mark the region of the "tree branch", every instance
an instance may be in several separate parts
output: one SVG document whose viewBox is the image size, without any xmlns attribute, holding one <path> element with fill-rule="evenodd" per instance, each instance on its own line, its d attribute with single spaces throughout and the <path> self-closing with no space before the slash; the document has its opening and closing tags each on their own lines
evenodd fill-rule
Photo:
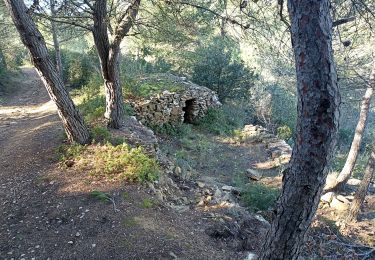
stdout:
<svg viewBox="0 0 375 260">
<path fill-rule="evenodd" d="M 354 17 L 351 17 L 339 19 L 333 22 L 333 27 L 334 27 L 350 22 L 354 21 L 357 18 L 353 16 Z"/>
<path fill-rule="evenodd" d="M 233 24 L 237 25 L 246 30 L 250 28 L 250 24 L 244 24 L 230 17 L 226 16 L 224 16 L 215 11 L 203 6 L 197 4 L 180 1 L 177 1 L 176 4 L 186 5 L 209 12 L 220 18 Z"/>
<path fill-rule="evenodd" d="M 128 8 L 122 16 L 122 21 L 121 19 L 115 29 L 115 36 L 113 41 L 113 45 L 115 46 L 119 46 L 122 40 L 126 35 L 132 27 L 134 25 L 136 17 L 138 13 L 141 0 L 135 0 Z"/>
</svg>

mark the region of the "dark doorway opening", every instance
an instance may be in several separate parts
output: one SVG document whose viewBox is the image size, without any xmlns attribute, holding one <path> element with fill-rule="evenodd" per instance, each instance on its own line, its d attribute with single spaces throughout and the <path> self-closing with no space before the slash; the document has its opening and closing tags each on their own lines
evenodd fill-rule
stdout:
<svg viewBox="0 0 375 260">
<path fill-rule="evenodd" d="M 195 116 L 194 112 L 196 105 L 196 100 L 194 99 L 189 99 L 191 100 L 186 100 L 185 105 L 184 109 L 183 107 L 184 115 L 184 123 L 186 123 L 193 124 L 194 122 Z"/>
</svg>

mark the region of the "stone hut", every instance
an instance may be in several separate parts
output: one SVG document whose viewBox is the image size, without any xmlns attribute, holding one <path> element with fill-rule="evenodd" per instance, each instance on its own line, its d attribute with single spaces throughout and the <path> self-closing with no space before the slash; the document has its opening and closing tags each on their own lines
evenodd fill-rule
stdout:
<svg viewBox="0 0 375 260">
<path fill-rule="evenodd" d="M 169 74 L 153 74 L 153 75 L 141 78 L 135 87 L 134 91 L 139 93 L 138 98 L 133 98 L 130 102 L 135 111 L 137 119 L 143 123 L 149 125 L 161 125 L 166 123 L 175 124 L 183 122 L 186 123 L 193 123 L 198 119 L 204 116 L 209 108 L 216 107 L 221 105 L 215 92 L 205 87 L 193 83 L 187 80 L 183 77 L 179 77 Z"/>
</svg>

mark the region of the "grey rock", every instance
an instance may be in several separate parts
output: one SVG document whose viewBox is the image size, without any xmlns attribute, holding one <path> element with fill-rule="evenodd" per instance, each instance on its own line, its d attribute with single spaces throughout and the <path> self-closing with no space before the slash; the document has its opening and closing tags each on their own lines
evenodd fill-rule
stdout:
<svg viewBox="0 0 375 260">
<path fill-rule="evenodd" d="M 198 181 L 196 182 L 199 188 L 204 188 L 206 186 L 205 183 Z"/>
<path fill-rule="evenodd" d="M 170 205 L 170 207 L 180 213 L 188 211 L 190 209 L 189 206 L 181 205 Z"/>
<path fill-rule="evenodd" d="M 339 211 L 345 211 L 349 209 L 350 204 L 345 202 L 343 202 L 339 200 L 335 197 L 333 197 L 332 202 L 331 200 L 330 207 L 331 207 Z"/>
<path fill-rule="evenodd" d="M 261 173 L 258 171 L 254 169 L 249 168 L 249 169 L 246 170 L 247 175 L 250 179 L 258 181 L 262 178 L 262 173 Z"/>
<path fill-rule="evenodd" d="M 334 192 L 329 192 L 325 193 L 322 197 L 321 195 L 321 201 L 323 202 L 330 203 L 332 201 L 334 194 Z"/>
<path fill-rule="evenodd" d="M 258 259 L 258 255 L 254 253 L 249 252 L 246 258 L 244 259 L 247 260 L 257 260 Z"/>
<path fill-rule="evenodd" d="M 182 171 L 180 167 L 178 166 L 176 166 L 174 170 L 174 172 L 177 176 L 181 176 Z"/>
<path fill-rule="evenodd" d="M 215 198 L 217 199 L 221 197 L 222 195 L 222 191 L 220 189 L 216 189 L 214 195 Z"/>
<path fill-rule="evenodd" d="M 222 185 L 222 190 L 225 191 L 230 192 L 234 189 L 235 189 L 233 186 L 225 185 L 223 187 Z"/>
</svg>

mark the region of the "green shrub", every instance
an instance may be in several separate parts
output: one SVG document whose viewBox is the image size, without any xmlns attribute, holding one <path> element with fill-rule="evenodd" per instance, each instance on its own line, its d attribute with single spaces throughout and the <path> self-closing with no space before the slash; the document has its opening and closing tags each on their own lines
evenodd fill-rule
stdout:
<svg viewBox="0 0 375 260">
<path fill-rule="evenodd" d="M 159 168 L 156 160 L 146 155 L 141 147 L 137 148 L 130 148 L 128 145 L 124 144 L 118 146 L 114 146 L 108 143 L 105 145 L 96 148 L 93 160 L 93 164 L 92 175 L 99 176 L 124 179 L 130 181 L 139 181 L 137 182 L 153 181 L 158 178 Z"/>
<path fill-rule="evenodd" d="M 130 105 L 131 104 L 126 103 L 124 105 L 124 111 L 125 115 L 130 116 L 134 116 L 135 114 L 134 108 Z"/>
<path fill-rule="evenodd" d="M 233 134 L 235 129 L 242 128 L 245 123 L 246 119 L 246 112 L 244 108 L 239 106 L 231 105 L 223 105 L 221 108 L 209 109 L 204 117 L 198 121 L 197 126 L 199 129 L 215 134 L 219 135 L 228 134 Z"/>
<path fill-rule="evenodd" d="M 142 200 L 142 208 L 146 209 L 155 207 L 156 206 L 159 204 L 158 201 L 155 200 L 150 198 L 146 198 Z"/>
<path fill-rule="evenodd" d="M 90 123 L 95 120 L 104 116 L 106 108 L 105 109 L 106 102 L 104 94 L 102 90 L 102 79 L 97 75 L 93 75 L 90 79 L 86 85 L 79 89 L 74 91 L 73 94 L 81 98 L 82 100 L 78 106 L 80 110 L 84 116 L 86 121 Z M 125 115 L 131 116 L 135 114 L 133 107 L 130 104 L 126 103 L 124 105 L 124 111 Z"/>
<path fill-rule="evenodd" d="M 346 128 L 340 128 L 338 132 L 338 142 L 340 146 L 349 146 L 351 143 L 353 139 L 354 133 L 354 131 L 350 129 Z"/>
<path fill-rule="evenodd" d="M 240 47 L 238 43 L 228 38 L 218 37 L 214 37 L 208 44 L 200 46 L 195 52 L 197 56 L 192 68 L 193 72 L 192 79 L 195 83 L 205 86 L 215 91 L 218 95 L 221 101 L 225 102 L 229 99 L 240 99 L 248 97 L 249 91 L 254 85 L 254 82 L 258 79 L 258 75 L 251 69 L 245 66 L 245 64 L 240 57 Z"/>
<path fill-rule="evenodd" d="M 85 146 L 78 144 L 73 144 L 69 145 L 62 145 L 57 148 L 57 151 L 59 158 L 60 161 L 65 161 L 71 159 L 76 159 L 80 157 L 85 150 L 86 148 Z"/>
<path fill-rule="evenodd" d="M 94 143 L 103 142 L 101 143 L 109 142 L 111 139 L 111 135 L 107 128 L 106 127 L 96 126 L 91 129 L 91 137 Z"/>
<path fill-rule="evenodd" d="M 279 194 L 279 190 L 277 189 L 268 187 L 265 185 L 257 183 L 250 183 L 244 187 L 241 197 L 243 202 L 245 205 L 247 207 L 254 211 L 262 210 L 266 210 L 273 206 Z"/>
<path fill-rule="evenodd" d="M 80 89 L 73 92 L 73 94 L 81 98 L 82 100 L 78 107 L 82 113 L 84 117 L 87 122 L 91 122 L 103 116 L 105 112 L 105 97 L 101 91 L 102 82 L 99 76 L 93 76 L 85 86 Z"/>
<path fill-rule="evenodd" d="M 186 136 L 190 134 L 192 130 L 192 126 L 190 124 L 186 124 L 182 123 L 174 125 L 172 124 L 170 124 L 166 123 L 168 124 L 158 125 L 154 125 L 150 127 L 157 133 L 161 135 L 176 137 L 180 138 L 181 137 Z"/>
<path fill-rule="evenodd" d="M 290 127 L 286 125 L 282 126 L 281 126 L 277 128 L 277 137 L 286 141 L 288 141 L 292 136 L 292 131 Z"/>
<path fill-rule="evenodd" d="M 87 122 L 91 122 L 103 116 L 105 112 L 105 97 L 101 95 L 100 95 L 93 97 L 89 98 L 85 98 L 79 106 L 80 111 L 83 113 L 84 117 Z"/>
<path fill-rule="evenodd" d="M 91 196 L 103 202 L 110 202 L 112 199 L 110 195 L 110 194 L 103 192 L 95 190 L 91 192 Z"/>
<path fill-rule="evenodd" d="M 280 127 L 287 126 L 292 131 L 291 136 L 293 136 L 297 118 L 297 101 L 295 93 L 281 85 L 266 82 L 262 82 L 251 90 L 251 97 L 249 102 L 251 107 L 251 111 L 257 122 L 266 127 L 270 131 L 277 134 L 277 128 Z"/>
<path fill-rule="evenodd" d="M 294 131 L 297 118 L 297 100 L 295 95 L 290 91 L 278 85 L 271 85 L 268 89 L 272 96 L 271 103 L 271 110 L 272 112 L 271 117 L 271 121 L 277 125 L 282 127 L 287 126 L 291 131 L 290 136 L 292 136 Z"/>
<path fill-rule="evenodd" d="M 139 97 L 149 97 L 153 95 L 159 94 L 166 90 L 170 92 L 176 92 L 182 90 L 185 86 L 181 83 L 175 80 L 175 77 L 169 74 L 164 74 L 157 73 L 153 74 L 143 74 L 133 78 L 129 76 L 123 77 L 124 81 L 123 89 L 126 96 L 127 95 Z"/>
<path fill-rule="evenodd" d="M 92 76 L 93 68 L 99 64 L 98 58 L 94 51 L 90 51 L 87 53 L 83 53 L 75 52 L 64 49 L 61 52 L 62 63 L 63 65 L 64 81 L 71 87 L 78 87 L 87 84 Z M 52 54 L 54 55 L 53 50 L 51 50 Z"/>
</svg>

